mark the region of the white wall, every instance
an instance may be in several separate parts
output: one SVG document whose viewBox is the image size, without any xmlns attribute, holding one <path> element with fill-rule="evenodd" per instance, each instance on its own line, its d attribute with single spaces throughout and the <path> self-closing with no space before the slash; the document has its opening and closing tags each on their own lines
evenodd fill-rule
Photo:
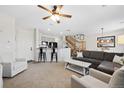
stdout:
<svg viewBox="0 0 124 93">
<path fill-rule="evenodd" d="M 2 14 L 0 14 L 0 54 L 2 61 L 7 62 L 13 62 L 15 59 L 15 19 L 12 17 Z"/>
<path fill-rule="evenodd" d="M 8 16 L 5 14 L 0 14 L 0 60 L 3 62 L 15 62 L 15 58 L 26 58 L 28 60 L 33 60 L 34 58 L 34 31 L 32 30 L 28 30 L 17 28 L 15 31 L 16 26 L 15 23 L 15 19 L 12 17 Z M 31 50 L 32 47 L 32 52 Z"/>
<path fill-rule="evenodd" d="M 29 30 L 17 28 L 16 35 L 16 57 L 19 58 L 26 58 L 28 60 L 34 60 L 34 30 Z"/>
<path fill-rule="evenodd" d="M 112 52 L 123 52 L 124 54 L 124 45 L 119 45 L 117 42 L 117 40 L 118 36 L 123 34 L 124 36 L 124 29 L 120 29 L 120 30 L 113 31 L 108 33 L 104 33 L 104 36 L 109 36 L 113 35 L 116 36 L 116 42 L 115 40 L 116 44 L 115 48 L 108 48 L 110 49 L 105 51 Z M 97 47 L 97 43 L 96 43 L 98 35 L 99 37 L 100 35 L 101 34 L 97 35 L 87 35 L 86 38 L 86 49 L 89 50 L 97 50 L 97 51 L 102 49 L 98 48 Z"/>
<path fill-rule="evenodd" d="M 58 44 L 58 49 L 63 48 L 63 37 L 56 37 L 55 40 L 55 42 L 59 43 Z"/>
</svg>

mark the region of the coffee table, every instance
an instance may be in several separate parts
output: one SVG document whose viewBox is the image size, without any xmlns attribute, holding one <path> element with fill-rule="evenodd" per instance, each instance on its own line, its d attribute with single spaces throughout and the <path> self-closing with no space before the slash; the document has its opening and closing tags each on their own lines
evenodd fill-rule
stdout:
<svg viewBox="0 0 124 93">
<path fill-rule="evenodd" d="M 64 61 L 66 62 L 65 67 L 65 68 L 73 71 L 83 75 L 87 75 L 89 72 L 89 66 L 92 64 L 84 61 L 80 61 L 71 59 L 68 59 Z"/>
</svg>

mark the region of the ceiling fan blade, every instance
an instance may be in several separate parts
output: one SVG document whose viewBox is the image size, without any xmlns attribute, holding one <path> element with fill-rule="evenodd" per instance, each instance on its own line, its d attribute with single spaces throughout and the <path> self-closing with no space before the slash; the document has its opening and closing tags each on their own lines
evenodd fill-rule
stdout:
<svg viewBox="0 0 124 93">
<path fill-rule="evenodd" d="M 52 11 L 40 5 L 37 5 L 38 7 L 43 9 L 49 12 L 50 13 L 52 13 Z"/>
<path fill-rule="evenodd" d="M 60 16 L 70 18 L 72 17 L 72 15 L 64 14 L 57 14 Z"/>
<path fill-rule="evenodd" d="M 41 19 L 45 20 L 51 17 L 52 16 L 48 16 Z"/>
<path fill-rule="evenodd" d="M 62 9 L 63 5 L 57 5 L 57 10 L 55 11 L 59 11 L 58 12 Z"/>
</svg>

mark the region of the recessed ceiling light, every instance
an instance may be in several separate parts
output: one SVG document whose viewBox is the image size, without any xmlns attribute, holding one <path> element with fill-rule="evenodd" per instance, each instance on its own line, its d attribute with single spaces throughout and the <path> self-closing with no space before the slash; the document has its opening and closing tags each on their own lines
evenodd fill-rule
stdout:
<svg viewBox="0 0 124 93">
<path fill-rule="evenodd" d="M 61 36 L 63 33 L 64 32 L 60 32 Z"/>
<path fill-rule="evenodd" d="M 102 7 L 106 7 L 108 5 L 102 5 Z"/>
<path fill-rule="evenodd" d="M 69 29 L 65 30 L 68 31 L 72 31 Z"/>
<path fill-rule="evenodd" d="M 48 27 L 48 31 L 52 31 L 49 29 Z"/>
</svg>

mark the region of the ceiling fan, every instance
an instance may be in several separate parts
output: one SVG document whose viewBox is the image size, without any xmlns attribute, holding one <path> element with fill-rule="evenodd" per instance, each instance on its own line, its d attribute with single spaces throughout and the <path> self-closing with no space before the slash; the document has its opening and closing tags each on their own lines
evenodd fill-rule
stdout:
<svg viewBox="0 0 124 93">
<path fill-rule="evenodd" d="M 60 21 L 59 17 L 61 16 L 62 17 L 71 18 L 73 16 L 71 15 L 65 14 L 61 14 L 60 11 L 62 9 L 63 5 L 54 5 L 52 10 L 49 9 L 41 5 L 37 5 L 38 7 L 45 10 L 51 14 L 50 16 L 47 16 L 41 19 L 45 20 L 51 18 L 52 20 L 58 22 L 56 23 L 60 23 Z"/>
</svg>

